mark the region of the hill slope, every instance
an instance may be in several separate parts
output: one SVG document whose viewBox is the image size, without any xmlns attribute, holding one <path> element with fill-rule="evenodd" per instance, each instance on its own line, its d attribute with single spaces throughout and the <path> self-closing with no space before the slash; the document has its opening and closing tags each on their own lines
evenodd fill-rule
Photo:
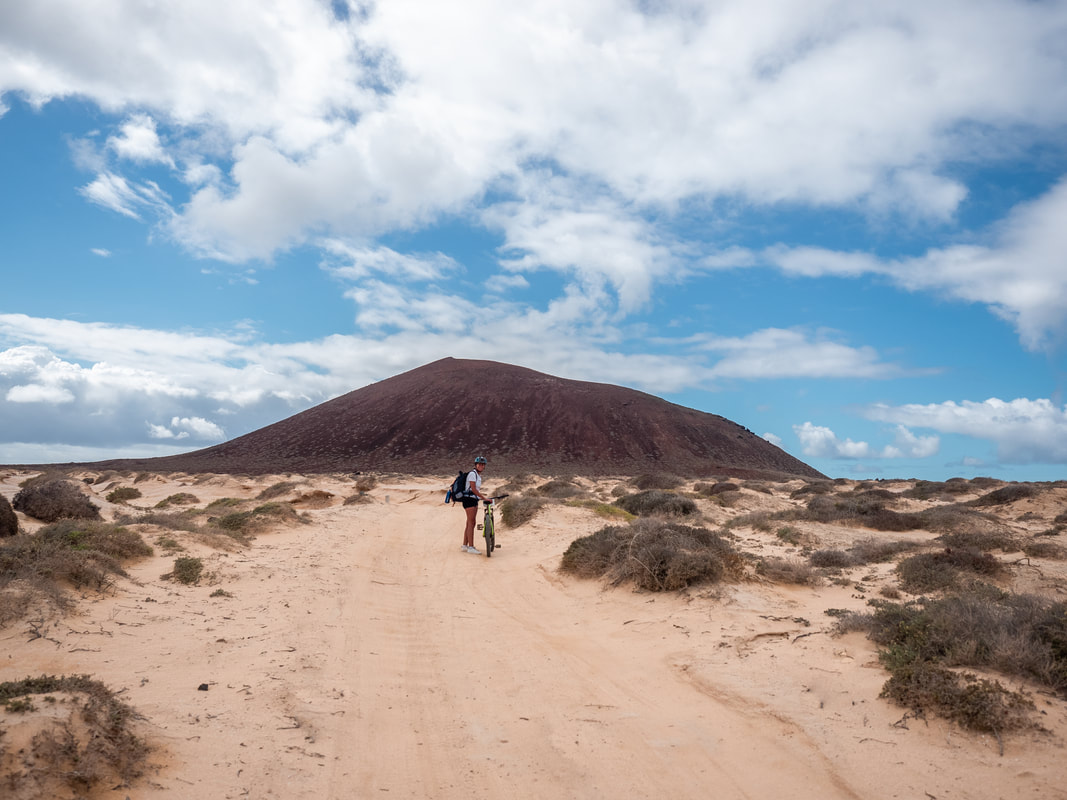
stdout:
<svg viewBox="0 0 1067 800">
<path fill-rule="evenodd" d="M 261 474 L 271 472 L 393 471 L 414 474 L 445 473 L 470 463 L 476 454 L 486 454 L 494 471 L 501 474 L 541 470 L 553 473 L 632 474 L 661 470 L 676 474 L 698 476 L 715 474 L 823 477 L 819 472 L 742 427 L 722 417 L 679 406 L 647 394 L 619 386 L 562 379 L 521 367 L 492 362 L 446 358 L 357 390 L 233 440 L 195 452 L 160 458 L 101 462 L 101 467 L 171 471 Z"/>
</svg>

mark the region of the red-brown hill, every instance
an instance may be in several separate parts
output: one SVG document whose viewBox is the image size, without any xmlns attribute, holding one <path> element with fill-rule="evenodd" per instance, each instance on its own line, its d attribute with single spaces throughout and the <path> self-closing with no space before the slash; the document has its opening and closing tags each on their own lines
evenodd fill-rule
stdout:
<svg viewBox="0 0 1067 800">
<path fill-rule="evenodd" d="M 635 390 L 612 385 L 563 379 L 520 367 L 492 362 L 446 358 L 338 397 L 282 421 L 227 442 L 191 453 L 159 458 L 97 462 L 98 467 L 198 473 L 305 473 L 383 471 L 423 474 L 449 473 L 470 463 L 476 454 L 485 454 L 495 474 L 540 471 L 553 474 L 632 475 L 658 471 L 697 477 L 724 473 L 740 477 L 825 476 L 746 429 L 723 417 L 683 407 Z"/>
</svg>

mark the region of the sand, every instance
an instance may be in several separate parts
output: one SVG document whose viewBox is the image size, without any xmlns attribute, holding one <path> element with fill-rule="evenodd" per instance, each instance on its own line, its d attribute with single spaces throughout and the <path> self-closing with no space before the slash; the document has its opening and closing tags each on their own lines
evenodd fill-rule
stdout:
<svg viewBox="0 0 1067 800">
<path fill-rule="evenodd" d="M 136 729 L 152 746 L 146 774 L 130 787 L 99 787 L 91 797 L 172 798 L 762 798 L 1067 798 L 1067 704 L 1047 694 L 1034 693 L 1045 730 L 996 737 L 972 733 L 937 718 L 915 719 L 878 696 L 887 675 L 863 634 L 836 637 L 826 609 L 865 608 L 871 591 L 824 582 L 816 587 L 788 587 L 757 580 L 678 593 L 646 593 L 566 576 L 557 567 L 569 542 L 608 523 L 587 509 L 554 504 L 519 529 L 501 529 L 493 558 L 461 552 L 462 510 L 441 503 L 449 478 L 380 478 L 365 504 L 341 505 L 352 489 L 351 477 L 283 478 L 305 482 L 289 499 L 316 488 L 334 496 L 301 508 L 307 523 L 261 532 L 247 547 L 166 531 L 206 564 L 206 577 L 191 587 L 161 577 L 173 567 L 174 552 L 133 562 L 108 594 L 85 593 L 74 615 L 24 620 L 0 630 L 0 682 L 44 674 L 87 674 L 107 684 L 143 716 Z M 202 505 L 221 497 L 251 498 L 284 476 L 246 478 L 173 475 L 138 482 L 144 508 L 176 492 L 192 492 Z M 751 551 L 785 546 L 773 536 L 750 531 L 744 543 Z M 27 474 L 7 474 L 0 489 L 10 499 Z M 91 487 L 107 517 L 120 510 L 103 501 L 104 486 Z M 711 524 L 733 512 L 708 505 L 705 512 Z M 781 503 L 782 499 L 753 493 L 751 505 Z"/>
</svg>

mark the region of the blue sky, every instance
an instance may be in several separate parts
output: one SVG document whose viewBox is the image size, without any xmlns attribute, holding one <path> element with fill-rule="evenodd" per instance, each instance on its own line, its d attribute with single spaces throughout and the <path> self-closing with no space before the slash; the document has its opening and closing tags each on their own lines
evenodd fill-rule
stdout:
<svg viewBox="0 0 1067 800">
<path fill-rule="evenodd" d="M 625 385 L 732 419 L 834 478 L 990 476 L 1013 480 L 1067 479 L 1067 3 L 984 0 L 924 2 L 664 2 L 458 0 L 454 3 L 251 0 L 181 2 L 40 0 L 0 6 L 0 464 L 167 455 L 231 439 L 354 389 L 446 356 L 492 359 L 571 378 Z"/>
</svg>

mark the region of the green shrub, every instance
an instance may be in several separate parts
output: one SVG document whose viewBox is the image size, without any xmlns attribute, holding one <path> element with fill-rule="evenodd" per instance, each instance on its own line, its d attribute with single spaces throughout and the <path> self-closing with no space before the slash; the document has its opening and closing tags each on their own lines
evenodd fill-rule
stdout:
<svg viewBox="0 0 1067 800">
<path fill-rule="evenodd" d="M 196 557 L 180 557 L 175 559 L 172 573 L 170 573 L 170 577 L 179 582 L 188 585 L 198 583 L 203 573 L 203 563 L 201 559 Z"/>
<path fill-rule="evenodd" d="M 18 534 L 19 530 L 19 525 L 17 516 L 10 503 L 5 496 L 0 495 L 0 538 L 10 537 Z"/>
<path fill-rule="evenodd" d="M 99 508 L 71 481 L 64 479 L 55 479 L 27 484 L 17 493 L 12 504 L 15 509 L 44 522 L 54 522 L 63 518 L 100 520 Z"/>
<path fill-rule="evenodd" d="M 142 497 L 142 493 L 139 489 L 131 487 L 120 487 L 113 490 L 106 495 L 106 501 L 113 503 L 124 503 L 130 500 Z"/>
<path fill-rule="evenodd" d="M 722 536 L 703 528 L 691 527 L 659 520 L 638 520 L 630 525 L 606 527 L 591 535 L 580 538 L 571 543 L 561 560 L 560 570 L 585 578 L 607 577 L 612 583 L 632 582 L 637 588 L 653 591 L 673 591 L 698 583 L 708 583 L 738 577 L 743 573 L 744 560 Z"/>
<path fill-rule="evenodd" d="M 657 515 L 662 516 L 687 516 L 697 513 L 697 506 L 693 500 L 673 493 L 656 490 L 648 490 L 616 499 L 616 505 L 626 511 L 637 516 Z"/>
<path fill-rule="evenodd" d="M 170 495 L 157 503 L 155 508 L 160 509 L 166 508 L 172 505 L 194 505 L 200 502 L 194 494 L 184 492 L 180 492 L 175 494 Z"/>
</svg>

